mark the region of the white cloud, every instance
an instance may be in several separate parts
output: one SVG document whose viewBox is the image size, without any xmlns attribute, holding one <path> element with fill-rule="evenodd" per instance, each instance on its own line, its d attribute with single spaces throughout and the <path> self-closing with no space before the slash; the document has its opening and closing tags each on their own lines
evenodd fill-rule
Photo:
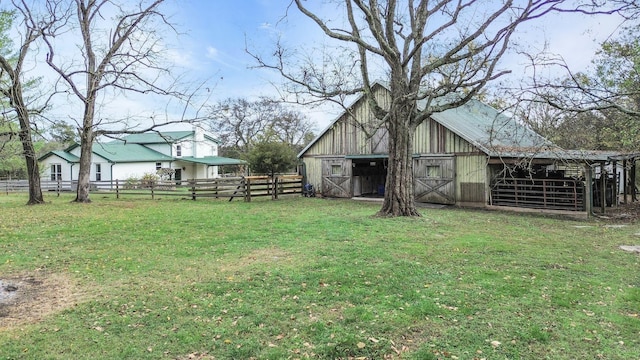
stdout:
<svg viewBox="0 0 640 360">
<path fill-rule="evenodd" d="M 219 57 L 220 53 L 218 49 L 214 47 L 210 46 L 208 46 L 206 50 L 206 57 L 213 60 L 219 60 Z"/>
<path fill-rule="evenodd" d="M 184 68 L 194 68 L 195 66 L 191 52 L 179 51 L 174 49 L 170 49 L 165 51 L 165 55 L 166 59 L 176 66 Z"/>
</svg>

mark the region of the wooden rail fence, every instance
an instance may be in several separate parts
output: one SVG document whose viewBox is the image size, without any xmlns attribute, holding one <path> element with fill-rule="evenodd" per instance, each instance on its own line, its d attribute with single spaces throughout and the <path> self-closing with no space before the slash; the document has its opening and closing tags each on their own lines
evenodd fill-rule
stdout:
<svg viewBox="0 0 640 360">
<path fill-rule="evenodd" d="M 204 198 L 229 199 L 227 200 L 241 199 L 249 202 L 252 198 L 269 197 L 276 200 L 280 196 L 302 194 L 303 187 L 301 175 L 279 175 L 274 177 L 266 176 L 254 176 L 227 178 L 177 180 L 161 180 L 157 181 L 135 180 L 91 181 L 90 186 L 90 193 L 113 194 L 118 198 L 126 196 L 149 196 L 153 199 L 160 196 L 164 197 L 171 196 L 189 198 L 193 200 Z M 77 191 L 77 181 L 54 181 L 42 180 L 41 185 L 42 190 L 54 192 L 59 196 L 62 192 Z M 22 192 L 28 191 L 28 182 L 24 180 L 1 180 L 0 186 L 5 193 Z"/>
</svg>

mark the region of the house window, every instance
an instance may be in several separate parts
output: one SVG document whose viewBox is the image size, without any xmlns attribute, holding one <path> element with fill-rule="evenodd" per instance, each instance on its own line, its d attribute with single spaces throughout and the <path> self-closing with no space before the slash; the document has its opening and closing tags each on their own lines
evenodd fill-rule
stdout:
<svg viewBox="0 0 640 360">
<path fill-rule="evenodd" d="M 178 157 L 182 156 L 182 152 L 181 145 L 176 145 L 176 157 Z"/>
<path fill-rule="evenodd" d="M 51 180 L 53 181 L 62 180 L 62 169 L 61 164 L 52 164 L 51 167 Z"/>
<path fill-rule="evenodd" d="M 97 181 L 101 181 L 101 164 L 97 164 L 99 163 L 95 164 L 95 180 Z"/>
<path fill-rule="evenodd" d="M 341 176 L 342 174 L 342 166 L 340 165 L 332 165 L 331 168 L 331 175 L 334 176 Z"/>
<path fill-rule="evenodd" d="M 156 171 L 157 171 L 161 169 L 162 167 L 162 163 L 160 162 L 156 162 L 156 167 L 155 165 Z"/>
<path fill-rule="evenodd" d="M 429 178 L 440 178 L 441 176 L 441 170 L 440 166 L 436 165 L 428 165 L 426 168 L 426 176 Z"/>
</svg>

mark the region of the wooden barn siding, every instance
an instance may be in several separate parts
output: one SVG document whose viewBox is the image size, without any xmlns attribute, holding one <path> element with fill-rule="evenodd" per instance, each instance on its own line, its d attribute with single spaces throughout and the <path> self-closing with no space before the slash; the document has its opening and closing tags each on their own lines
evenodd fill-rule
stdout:
<svg viewBox="0 0 640 360">
<path fill-rule="evenodd" d="M 414 138 L 414 145 L 415 153 L 428 154 L 448 154 L 469 153 L 478 152 L 477 148 L 459 136 L 444 127 L 435 121 L 431 119 L 422 123 L 416 130 Z"/>
<path fill-rule="evenodd" d="M 380 154 L 388 152 L 388 140 L 386 130 L 381 131 L 377 131 L 373 137 L 368 137 L 366 133 L 350 119 L 350 115 L 346 113 L 340 117 L 324 135 L 313 145 L 306 151 L 305 156 L 324 155 L 339 155 Z M 367 123 L 375 123 L 375 119 L 366 102 L 361 99 L 353 105 L 352 112 L 358 120 L 366 119 Z M 388 96 L 382 92 L 378 91 L 377 96 L 382 107 L 388 106 Z"/>
<path fill-rule="evenodd" d="M 487 158 L 483 155 L 458 155 L 456 158 L 456 203 L 464 205 L 474 205 L 482 206 L 486 204 L 487 182 Z"/>
<path fill-rule="evenodd" d="M 314 157 L 305 157 L 304 160 L 306 174 L 307 178 L 306 181 L 314 186 L 317 192 L 321 189 L 322 175 L 322 158 Z"/>
<path fill-rule="evenodd" d="M 486 204 L 486 156 L 470 143 L 444 127 L 433 120 L 424 121 L 417 129 L 414 138 L 414 153 L 423 155 L 444 154 L 456 155 L 456 202 L 463 204 L 475 204 L 482 205 Z M 348 114 L 344 114 L 334 124 L 318 141 L 307 150 L 303 158 L 306 168 L 309 183 L 313 184 L 317 189 L 321 189 L 322 179 L 322 158 L 346 155 L 388 153 L 388 137 L 385 130 L 379 131 L 373 138 L 368 138 L 363 130 L 347 119 Z M 353 107 L 353 112 L 358 119 L 366 119 L 370 122 L 374 119 L 366 103 L 360 99 Z M 379 93 L 381 104 L 387 105 L 388 98 L 383 99 L 384 94 Z"/>
</svg>

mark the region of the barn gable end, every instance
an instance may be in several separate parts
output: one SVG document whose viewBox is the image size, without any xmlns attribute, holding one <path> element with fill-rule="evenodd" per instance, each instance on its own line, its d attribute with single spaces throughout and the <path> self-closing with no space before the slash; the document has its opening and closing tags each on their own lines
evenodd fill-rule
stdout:
<svg viewBox="0 0 640 360">
<path fill-rule="evenodd" d="M 388 133 L 371 112 L 365 98 L 361 96 L 298 155 L 304 162 L 308 182 L 315 186 L 324 196 L 347 197 L 366 195 L 383 195 L 388 151 Z M 416 131 L 414 143 L 414 171 L 417 201 L 441 203 L 446 204 L 485 202 L 485 189 L 487 156 L 477 147 L 434 119 L 430 119 L 421 124 Z M 389 90 L 377 83 L 373 88 L 375 95 L 382 106 L 388 106 L 390 101 Z M 338 165 L 343 171 L 338 174 Z"/>
</svg>

